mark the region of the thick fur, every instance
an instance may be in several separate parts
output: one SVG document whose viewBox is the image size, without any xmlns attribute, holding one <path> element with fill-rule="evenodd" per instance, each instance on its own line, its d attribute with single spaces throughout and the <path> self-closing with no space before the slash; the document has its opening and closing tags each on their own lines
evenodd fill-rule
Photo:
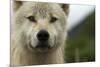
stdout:
<svg viewBox="0 0 100 67">
<path fill-rule="evenodd" d="M 13 4 L 13 15 L 12 19 L 13 19 L 11 24 L 12 24 L 11 41 L 11 65 L 15 65 L 13 66 L 20 65 L 26 65 L 43 64 L 57 64 L 64 63 L 64 46 L 67 34 L 67 20 L 68 12 L 69 8 L 68 5 L 63 4 L 49 3 L 30 2 L 28 2 L 22 1 L 24 2 L 18 1 L 14 1 Z M 44 29 L 48 31 L 50 35 L 49 44 L 52 48 L 50 49 L 44 49 L 46 50 L 39 49 L 35 49 L 36 44 L 37 46 L 38 41 L 36 37 L 36 34 L 42 29 Z M 29 16 L 31 15 L 35 15 L 33 16 L 37 17 L 37 23 L 32 22 L 27 19 L 28 15 Z M 55 23 L 50 23 L 50 21 L 51 15 L 57 17 L 57 21 L 53 22 Z M 30 43 L 33 48 L 29 47 Z"/>
</svg>

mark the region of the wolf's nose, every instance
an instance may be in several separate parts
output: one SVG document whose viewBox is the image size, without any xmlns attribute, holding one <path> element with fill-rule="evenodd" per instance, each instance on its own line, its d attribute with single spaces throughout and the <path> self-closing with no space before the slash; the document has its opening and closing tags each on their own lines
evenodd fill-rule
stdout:
<svg viewBox="0 0 100 67">
<path fill-rule="evenodd" d="M 49 33 L 45 30 L 40 30 L 37 35 L 38 40 L 41 41 L 47 41 L 49 38 Z"/>
</svg>

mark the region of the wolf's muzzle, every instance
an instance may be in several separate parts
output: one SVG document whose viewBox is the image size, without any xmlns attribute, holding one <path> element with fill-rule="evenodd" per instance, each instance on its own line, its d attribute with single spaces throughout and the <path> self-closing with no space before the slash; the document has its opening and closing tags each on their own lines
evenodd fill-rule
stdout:
<svg viewBox="0 0 100 67">
<path fill-rule="evenodd" d="M 48 42 L 49 38 L 50 35 L 49 35 L 48 31 L 47 31 L 43 29 L 41 30 L 37 33 L 37 35 L 38 43 L 36 47 L 37 48 L 49 48 L 50 46 Z"/>
<path fill-rule="evenodd" d="M 49 38 L 49 33 L 45 30 L 40 30 L 37 35 L 37 39 L 41 42 L 44 42 L 48 40 Z"/>
</svg>

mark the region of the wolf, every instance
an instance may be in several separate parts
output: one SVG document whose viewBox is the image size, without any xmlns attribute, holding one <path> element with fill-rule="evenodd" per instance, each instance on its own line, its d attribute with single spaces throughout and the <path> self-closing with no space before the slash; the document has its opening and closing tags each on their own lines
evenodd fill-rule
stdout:
<svg viewBox="0 0 100 67">
<path fill-rule="evenodd" d="M 11 61 L 11 65 L 15 66 L 20 65 L 32 65 L 49 64 L 59 64 L 64 63 L 64 52 L 65 42 L 67 35 L 67 20 L 69 12 L 69 6 L 68 4 L 52 3 L 42 2 L 24 1 L 13 1 L 12 5 L 13 9 L 12 13 L 11 31 Z"/>
</svg>

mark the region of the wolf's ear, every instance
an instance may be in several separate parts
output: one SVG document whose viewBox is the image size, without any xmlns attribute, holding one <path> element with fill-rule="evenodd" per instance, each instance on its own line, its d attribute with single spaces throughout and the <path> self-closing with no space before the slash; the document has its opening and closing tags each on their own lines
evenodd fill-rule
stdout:
<svg viewBox="0 0 100 67">
<path fill-rule="evenodd" d="M 23 1 L 19 1 L 13 0 L 12 5 L 14 13 L 15 12 L 21 7 L 23 3 L 21 2 Z"/>
<path fill-rule="evenodd" d="M 69 4 L 60 4 L 61 7 L 68 16 L 69 13 Z"/>
</svg>

